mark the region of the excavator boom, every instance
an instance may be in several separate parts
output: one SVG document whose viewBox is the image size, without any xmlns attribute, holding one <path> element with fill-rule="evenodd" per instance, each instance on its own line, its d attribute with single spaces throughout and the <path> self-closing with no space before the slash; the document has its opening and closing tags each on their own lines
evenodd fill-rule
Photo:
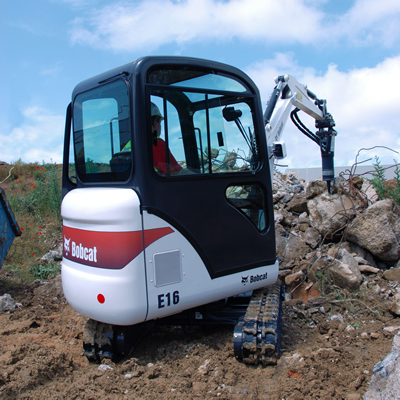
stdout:
<svg viewBox="0 0 400 400">
<path fill-rule="evenodd" d="M 323 180 L 327 181 L 328 187 L 328 192 L 330 192 L 331 183 L 334 179 L 334 154 L 335 138 L 337 134 L 334 129 L 335 123 L 331 115 L 327 111 L 326 100 L 321 100 L 304 85 L 300 84 L 292 75 L 283 75 L 275 78 L 276 85 L 267 104 L 264 114 L 264 121 L 267 137 L 270 165 L 272 171 L 273 168 L 274 158 L 281 159 L 286 156 L 286 151 L 281 138 L 285 126 L 289 116 L 298 129 L 310 139 L 319 145 L 321 151 L 322 165 L 322 174 Z M 316 133 L 311 132 L 301 121 L 298 115 L 299 110 L 303 112 L 315 119 L 315 127 L 318 129 Z"/>
</svg>

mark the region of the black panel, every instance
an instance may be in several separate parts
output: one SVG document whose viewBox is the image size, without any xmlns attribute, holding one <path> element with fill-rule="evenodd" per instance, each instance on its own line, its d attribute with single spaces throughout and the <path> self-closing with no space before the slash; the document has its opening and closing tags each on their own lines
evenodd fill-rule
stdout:
<svg viewBox="0 0 400 400">
<path fill-rule="evenodd" d="M 240 211 L 226 201 L 225 194 L 226 188 L 236 181 L 231 176 L 212 179 L 158 181 L 154 180 L 152 185 L 147 187 L 148 191 L 143 203 L 143 208 L 149 212 L 155 214 L 168 221 L 188 239 L 199 254 L 206 265 L 209 273 L 212 278 L 238 272 L 259 266 L 273 264 L 276 258 L 275 247 L 275 236 L 273 226 L 261 233 Z M 268 220 L 273 222 L 272 207 L 272 197 L 269 190 L 268 197 L 269 209 Z M 254 177 L 248 176 L 249 182 L 254 182 Z M 243 177 L 236 180 L 243 183 Z"/>
</svg>

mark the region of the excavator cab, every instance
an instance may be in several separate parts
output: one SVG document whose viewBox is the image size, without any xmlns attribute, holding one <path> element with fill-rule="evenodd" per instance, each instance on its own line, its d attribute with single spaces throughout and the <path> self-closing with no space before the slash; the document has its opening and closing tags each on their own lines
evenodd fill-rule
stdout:
<svg viewBox="0 0 400 400">
<path fill-rule="evenodd" d="M 62 277 L 65 296 L 73 308 L 96 321 L 116 325 L 130 325 L 160 318 L 273 284 L 278 277 L 278 264 L 276 260 L 271 176 L 260 97 L 257 87 L 244 72 L 230 66 L 205 60 L 181 57 L 145 57 L 87 80 L 75 86 L 67 113 L 64 149 L 62 215 L 63 219 L 64 251 Z"/>
</svg>

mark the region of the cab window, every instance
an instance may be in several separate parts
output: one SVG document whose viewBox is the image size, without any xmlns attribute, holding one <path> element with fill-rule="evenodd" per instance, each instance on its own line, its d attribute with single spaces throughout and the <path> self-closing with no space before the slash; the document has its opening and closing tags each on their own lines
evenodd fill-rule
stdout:
<svg viewBox="0 0 400 400">
<path fill-rule="evenodd" d="M 232 78 L 207 71 L 182 69 L 181 71 L 160 69 L 151 72 L 148 77 L 149 99 L 150 99 L 153 154 L 153 166 L 158 175 L 169 176 L 191 174 L 206 174 L 239 173 L 257 169 L 259 161 L 257 146 L 257 135 L 254 129 L 253 116 L 254 96 L 243 83 Z M 156 113 L 160 120 L 154 123 Z"/>
<path fill-rule="evenodd" d="M 116 81 L 80 94 L 75 98 L 73 112 L 73 122 L 76 168 L 79 179 L 83 182 L 103 182 L 126 181 L 130 176 L 132 164 L 130 141 L 130 124 L 128 88 L 124 81 Z"/>
<path fill-rule="evenodd" d="M 228 202 L 245 216 L 260 232 L 264 232 L 268 226 L 268 221 L 266 209 L 267 205 L 266 195 L 262 185 L 257 183 L 250 184 L 236 184 L 228 186 L 226 190 L 225 196 Z"/>
</svg>

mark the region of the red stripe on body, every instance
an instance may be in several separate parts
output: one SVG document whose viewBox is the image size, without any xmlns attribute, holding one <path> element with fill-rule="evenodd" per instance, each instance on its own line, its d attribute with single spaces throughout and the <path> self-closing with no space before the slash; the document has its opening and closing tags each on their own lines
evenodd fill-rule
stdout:
<svg viewBox="0 0 400 400">
<path fill-rule="evenodd" d="M 144 250 L 143 241 L 147 247 L 157 240 L 173 232 L 172 228 L 162 228 L 152 229 L 144 231 L 144 242 L 143 240 L 143 231 L 115 232 L 102 232 L 77 229 L 63 226 L 63 236 L 64 244 L 63 255 L 66 259 L 86 265 L 100 268 L 115 269 L 122 269 L 131 261 L 135 258 Z"/>
</svg>

